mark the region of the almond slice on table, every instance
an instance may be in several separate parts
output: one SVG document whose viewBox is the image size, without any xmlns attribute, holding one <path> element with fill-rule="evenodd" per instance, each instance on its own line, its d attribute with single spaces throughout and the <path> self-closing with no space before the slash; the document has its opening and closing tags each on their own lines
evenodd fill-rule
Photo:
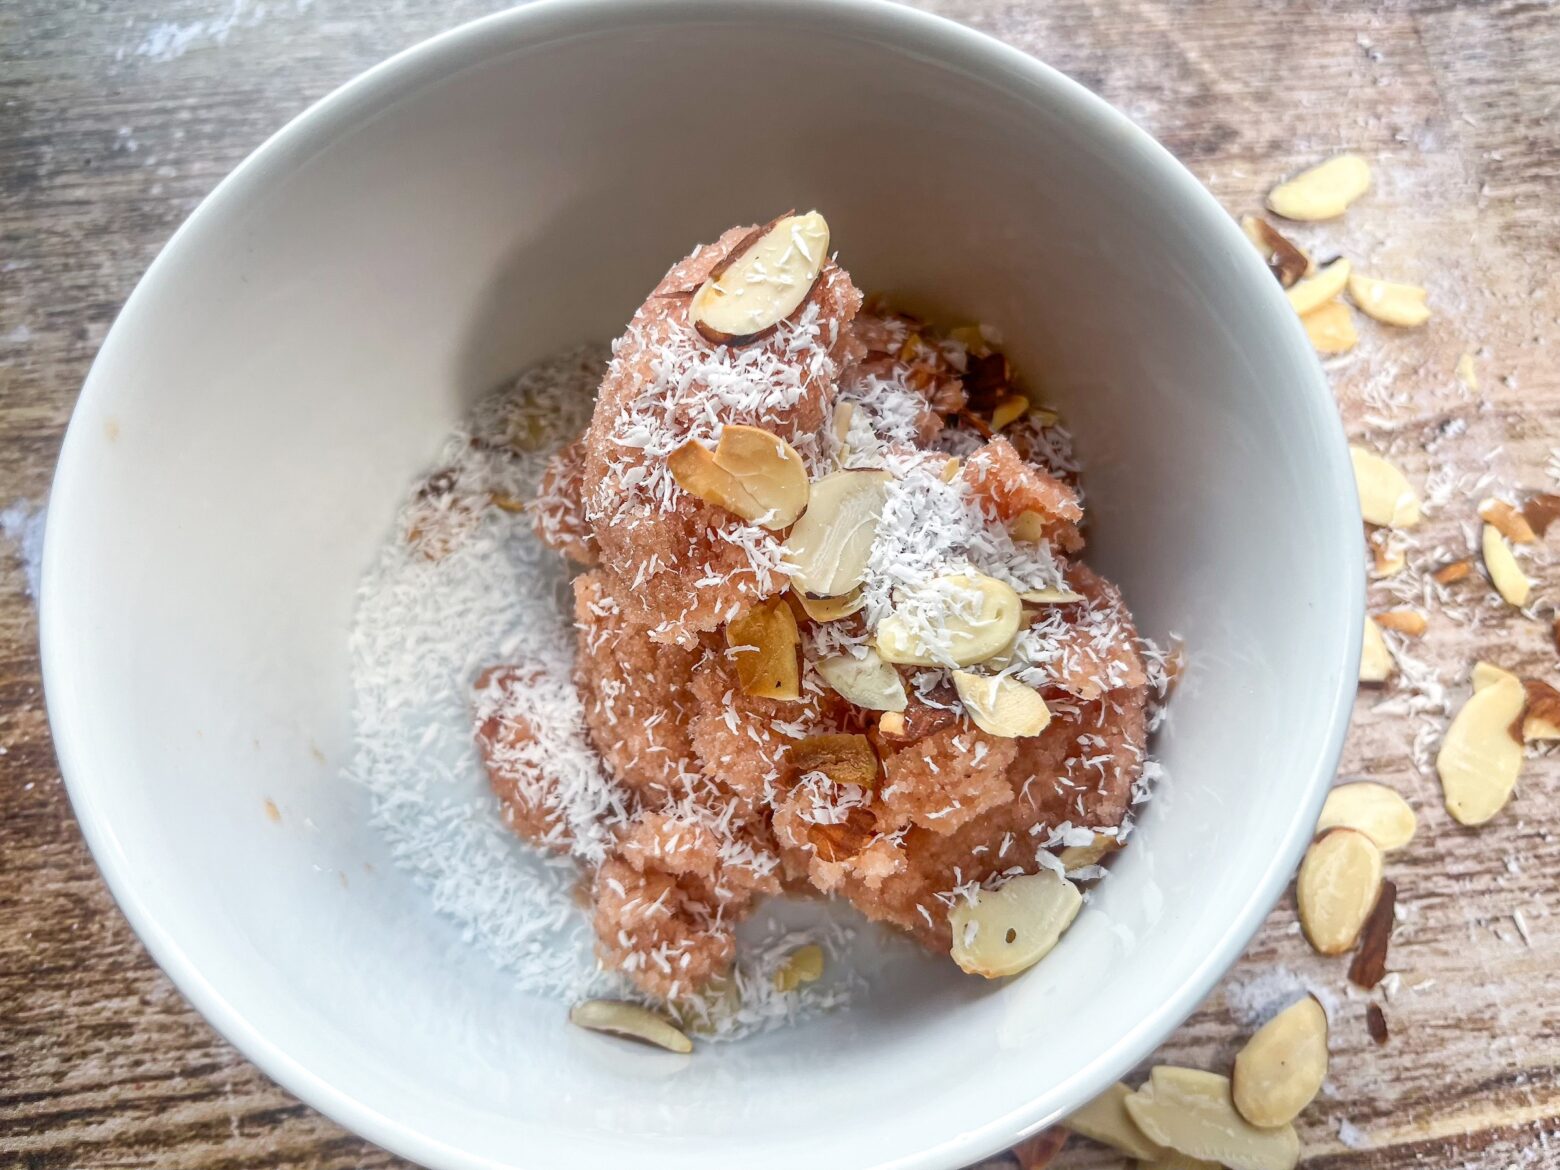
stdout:
<svg viewBox="0 0 1560 1170">
<path fill-rule="evenodd" d="M 903 712 L 907 705 L 907 694 L 899 673 L 870 648 L 860 657 L 847 653 L 826 657 L 816 662 L 816 669 L 830 687 L 849 702 L 864 709 L 888 712 Z"/>
<path fill-rule="evenodd" d="M 1417 818 L 1412 808 L 1396 790 L 1377 782 L 1361 781 L 1336 786 L 1328 793 L 1317 827 L 1318 833 L 1339 827 L 1346 827 L 1364 833 L 1383 851 L 1392 851 L 1406 846 L 1414 837 L 1417 827 Z"/>
<path fill-rule="evenodd" d="M 1218 1074 L 1170 1066 L 1154 1066 L 1148 1082 L 1124 1100 L 1125 1109 L 1150 1141 L 1189 1156 L 1214 1162 L 1233 1170 L 1293 1170 L 1299 1159 L 1299 1138 L 1290 1124 L 1266 1129 L 1252 1125 L 1234 1108 L 1229 1079 Z"/>
<path fill-rule="evenodd" d="M 793 992 L 803 985 L 817 981 L 824 974 L 825 958 L 822 948 L 815 944 L 806 944 L 791 952 L 774 974 L 773 984 L 780 992 Z"/>
<path fill-rule="evenodd" d="M 1353 273 L 1348 280 L 1349 296 L 1362 312 L 1380 322 L 1402 327 L 1413 327 L 1423 324 L 1432 314 L 1426 303 L 1427 291 L 1421 287 L 1376 279 Z"/>
<path fill-rule="evenodd" d="M 1480 519 L 1494 527 L 1507 539 L 1513 543 L 1520 544 L 1534 543 L 1538 537 L 1524 513 L 1517 510 L 1515 506 L 1504 500 L 1491 497 L 1481 501 L 1477 509 Z"/>
<path fill-rule="evenodd" d="M 831 473 L 812 484 L 807 509 L 788 534 L 786 545 L 789 568 L 794 587 L 816 598 L 842 596 L 861 585 L 892 477 L 889 472 L 876 470 L 847 470 Z"/>
<path fill-rule="evenodd" d="M 1367 615 L 1363 625 L 1363 640 L 1359 671 L 1360 683 L 1374 685 L 1384 683 L 1395 671 L 1395 661 L 1376 622 Z"/>
<path fill-rule="evenodd" d="M 1432 574 L 1432 579 L 1439 585 L 1446 586 L 1465 579 L 1472 574 L 1472 563 L 1470 559 L 1465 558 L 1441 565 Z"/>
<path fill-rule="evenodd" d="M 1447 809 L 1461 825 L 1480 825 L 1494 817 L 1509 800 L 1522 766 L 1523 745 L 1513 736 L 1512 727 L 1521 718 L 1526 702 L 1525 690 L 1518 678 L 1502 672 L 1473 693 L 1450 723 L 1435 761 Z"/>
<path fill-rule="evenodd" d="M 1287 290 L 1286 294 L 1292 306 L 1299 315 L 1303 317 L 1320 309 L 1337 298 L 1345 290 L 1351 271 L 1351 263 L 1345 258 L 1340 257 L 1323 267 L 1313 276 L 1299 282 Z"/>
<path fill-rule="evenodd" d="M 724 428 L 714 452 L 692 439 L 667 456 L 668 469 L 679 486 L 693 496 L 773 531 L 788 527 L 808 504 L 807 472 L 799 454 L 784 439 L 760 428 L 732 424 Z"/>
<path fill-rule="evenodd" d="M 1134 1092 L 1128 1085 L 1118 1082 L 1092 1101 L 1065 1118 L 1060 1124 L 1079 1135 L 1100 1143 L 1141 1162 L 1152 1163 L 1167 1153 L 1164 1149 L 1148 1139 L 1129 1115 L 1125 1107 L 1125 1100 Z"/>
<path fill-rule="evenodd" d="M 1374 620 L 1380 629 L 1389 629 L 1407 636 L 1417 638 L 1422 636 L 1428 628 L 1428 618 L 1422 611 L 1404 608 L 1385 611 L 1374 616 Z"/>
<path fill-rule="evenodd" d="M 1301 925 L 1308 940 L 1317 952 L 1324 955 L 1341 955 L 1353 946 L 1379 896 L 1383 872 L 1382 852 L 1367 834 L 1350 828 L 1334 828 L 1325 832 L 1309 847 L 1301 863 L 1297 880 L 1297 898 Z"/>
<path fill-rule="evenodd" d="M 950 955 L 963 971 L 990 979 L 1014 975 L 1034 965 L 1053 949 L 1082 906 L 1082 895 L 1074 884 L 1050 869 L 1013 878 L 996 890 L 977 889 L 973 902 L 960 898 L 948 913 L 953 939 Z"/>
<path fill-rule="evenodd" d="M 1471 682 L 1472 690 L 1476 693 L 1501 680 L 1510 680 L 1514 682 L 1520 682 L 1516 675 L 1483 660 L 1474 663 L 1471 674 Z"/>
<path fill-rule="evenodd" d="M 1311 258 L 1280 233 L 1269 223 L 1260 217 L 1244 216 L 1241 221 L 1242 228 L 1282 286 L 1287 289 L 1312 269 Z"/>
<path fill-rule="evenodd" d="M 1358 343 L 1358 335 L 1351 313 L 1347 305 L 1337 300 L 1332 300 L 1305 314 L 1301 319 L 1309 340 L 1319 354 L 1330 356 L 1348 352 Z"/>
<path fill-rule="evenodd" d="M 1390 880 L 1384 880 L 1380 895 L 1362 932 L 1359 949 L 1350 964 L 1348 975 L 1350 982 L 1363 989 L 1370 990 L 1377 986 L 1387 975 L 1386 965 L 1391 933 L 1395 923 L 1396 885 Z"/>
<path fill-rule="evenodd" d="M 1291 1123 L 1316 1096 L 1326 1078 L 1328 1063 L 1328 1021 L 1325 1011 L 1315 997 L 1308 995 L 1279 1012 L 1256 1032 L 1235 1058 L 1231 1080 L 1232 1101 L 1243 1118 L 1255 1126 L 1270 1128 Z"/>
<path fill-rule="evenodd" d="M 1401 529 L 1415 526 L 1420 520 L 1420 503 L 1418 495 L 1401 471 L 1383 457 L 1358 446 L 1350 446 L 1350 452 L 1364 521 L 1378 526 Z"/>
<path fill-rule="evenodd" d="M 1522 724 L 1522 735 L 1525 742 L 1549 741 L 1560 740 L 1560 691 L 1544 681 L 1530 679 L 1523 682 L 1527 698 L 1527 705 Z"/>
<path fill-rule="evenodd" d="M 1485 524 L 1482 531 L 1481 544 L 1482 556 L 1495 588 L 1503 600 L 1513 607 L 1520 609 L 1528 603 L 1531 595 L 1531 582 L 1522 570 L 1505 538 L 1493 524 Z"/>
<path fill-rule="evenodd" d="M 1306 170 L 1274 188 L 1268 195 L 1267 206 L 1275 213 L 1287 219 L 1299 221 L 1316 221 L 1330 219 L 1342 215 L 1348 206 L 1368 190 L 1371 182 L 1370 168 L 1363 158 L 1354 154 L 1341 154 Z"/>
<path fill-rule="evenodd" d="M 1050 722 L 1050 711 L 1039 692 L 1007 676 L 981 676 L 962 671 L 954 671 L 952 677 L 959 697 L 971 719 L 983 732 L 1003 738 L 1017 738 L 1038 735 Z"/>
<path fill-rule="evenodd" d="M 570 1009 L 569 1022 L 586 1029 L 636 1039 L 679 1054 L 692 1052 L 692 1043 L 685 1034 L 661 1016 L 637 1005 L 616 1001 L 595 999 L 583 1001 Z"/>
<path fill-rule="evenodd" d="M 813 210 L 803 215 L 786 215 L 754 231 L 730 252 L 693 296 L 688 310 L 691 323 L 702 336 L 713 343 L 738 346 L 763 338 L 799 308 L 813 288 L 828 257 L 830 234 L 825 218 Z"/>
<path fill-rule="evenodd" d="M 798 654 L 800 639 L 795 617 L 784 597 L 775 597 L 756 604 L 743 614 L 727 624 L 725 634 L 730 658 L 735 668 L 742 691 L 747 695 L 782 700 L 800 699 L 800 676 Z"/>
<path fill-rule="evenodd" d="M 1023 606 L 1016 592 L 1007 584 L 982 574 L 969 573 L 940 577 L 921 587 L 878 624 L 875 634 L 876 649 L 884 660 L 895 664 L 968 666 L 978 664 L 1000 653 L 1018 632 Z"/>
</svg>

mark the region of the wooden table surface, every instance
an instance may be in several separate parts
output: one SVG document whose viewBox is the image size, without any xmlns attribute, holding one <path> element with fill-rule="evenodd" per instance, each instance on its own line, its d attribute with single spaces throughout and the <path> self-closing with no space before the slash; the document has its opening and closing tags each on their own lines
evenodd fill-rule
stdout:
<svg viewBox="0 0 1560 1170">
<path fill-rule="evenodd" d="M 498 4 L 466 0 L 10 0 L 0 10 L 0 534 L 0 1047 L 0 1165 L 35 1167 L 379 1167 L 405 1164 L 348 1134 L 269 1082 L 211 1030 L 150 961 L 111 900 L 84 846 L 59 777 L 43 709 L 28 570 L 59 444 L 88 363 L 139 275 L 197 201 L 268 134 L 329 89 L 391 53 Z M 1078 78 L 1153 131 L 1236 213 L 1255 210 L 1275 177 L 1345 147 L 1373 160 L 1377 187 L 1339 224 L 1299 233 L 1322 256 L 1344 251 L 1370 272 L 1428 285 L 1437 315 L 1425 330 L 1395 332 L 1363 320 L 1361 349 L 1330 364 L 1344 417 L 1353 436 L 1392 453 L 1433 502 L 1409 559 L 1423 565 L 1469 548 L 1475 499 L 1487 491 L 1548 489 L 1560 467 L 1560 382 L 1550 344 L 1560 330 L 1560 8 L 1533 0 L 1391 3 L 1129 0 L 941 0 L 930 7 L 994 33 Z M 1391 954 L 1394 992 L 1348 993 L 1342 961 L 1317 958 L 1297 934 L 1292 896 L 1276 909 L 1244 959 L 1158 1057 L 1222 1070 L 1257 1019 L 1305 986 L 1334 1001 L 1332 1078 L 1300 1125 L 1310 1168 L 1560 1167 L 1560 916 L 1550 916 L 1560 885 L 1560 768 L 1542 755 L 1528 760 L 1514 804 L 1483 830 L 1460 829 L 1443 811 L 1434 774 L 1415 764 L 1413 740 L 1431 750 L 1476 656 L 1555 681 L 1560 674 L 1548 622 L 1500 607 L 1478 577 L 1454 589 L 1456 604 L 1433 606 L 1416 685 L 1361 697 L 1341 775 L 1373 775 L 1401 789 L 1420 810 L 1420 836 L 1388 861 L 1403 907 Z M 1071 1168 L 1117 1165 L 1121 1159 L 1078 1141 L 1058 1162 Z M 1392 1034 L 1383 1048 L 1367 1037 L 1366 1003 L 1381 1005 Z M 1473 393 L 1453 371 L 1469 353 L 1482 389 Z M 1560 580 L 1540 548 L 1533 575 Z"/>
</svg>

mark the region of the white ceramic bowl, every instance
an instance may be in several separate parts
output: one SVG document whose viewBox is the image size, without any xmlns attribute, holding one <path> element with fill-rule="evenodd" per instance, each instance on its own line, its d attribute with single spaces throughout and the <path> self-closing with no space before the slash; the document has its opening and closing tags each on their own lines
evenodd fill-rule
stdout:
<svg viewBox="0 0 1560 1170">
<path fill-rule="evenodd" d="M 155 958 L 218 1029 L 295 1094 L 380 1144 L 435 1167 L 635 1166 L 636 1170 L 950 1168 L 992 1152 L 1079 1104 L 1140 1059 L 1207 994 L 1280 894 L 1312 827 L 1337 756 L 1355 682 L 1363 573 L 1358 511 L 1340 429 L 1324 380 L 1276 284 L 1215 202 L 1149 137 L 1073 83 L 999 42 L 894 5 L 828 0 L 551 1 L 460 27 L 367 73 L 283 129 L 216 190 L 149 269 L 102 348 L 67 436 L 49 513 L 42 610 L 45 674 L 57 748 L 80 820 L 111 888 Z M 1193 662 L 1158 746 L 1171 776 L 1113 875 L 1056 952 L 1023 978 L 987 987 L 928 961 L 844 1014 L 682 1058 L 636 1050 L 567 1027 L 561 1004 L 521 995 L 386 858 L 361 791 L 339 778 L 351 746 L 347 634 L 356 586 L 408 485 L 474 396 L 548 351 L 615 334 L 646 289 L 695 242 L 792 206 L 824 209 L 843 260 L 860 284 L 1004 327 L 1013 353 L 1073 421 L 1087 466 L 1095 565 L 1121 583 L 1147 632 L 1184 636 Z M 287 811 L 281 826 L 261 815 L 267 797 Z"/>
</svg>

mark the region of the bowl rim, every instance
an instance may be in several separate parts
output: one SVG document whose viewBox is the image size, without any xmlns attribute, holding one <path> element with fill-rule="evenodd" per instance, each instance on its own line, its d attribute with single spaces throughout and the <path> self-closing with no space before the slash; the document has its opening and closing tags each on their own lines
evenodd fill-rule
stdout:
<svg viewBox="0 0 1560 1170">
<path fill-rule="evenodd" d="M 109 334 L 120 328 L 134 306 L 156 296 L 163 276 L 177 266 L 191 234 L 221 206 L 240 202 L 293 162 L 329 140 L 361 111 L 386 105 L 415 86 L 432 83 L 524 42 L 538 44 L 593 30 L 620 18 L 666 24 L 804 20 L 829 24 L 837 35 L 855 35 L 1003 74 L 1003 84 L 1046 102 L 1119 150 L 1133 150 L 1142 164 L 1157 169 L 1170 197 L 1184 204 L 1199 222 L 1189 228 L 1240 241 L 1240 230 L 1207 190 L 1156 140 L 1099 96 L 1023 51 L 952 20 L 884 0 L 533 0 L 524 5 L 467 22 L 406 48 L 341 85 L 287 122 L 218 183 L 165 244 L 127 300 Z M 109 375 L 93 360 L 56 465 L 46 529 L 39 606 L 40 646 L 46 703 L 62 776 L 86 841 L 116 902 L 152 957 L 206 1021 L 276 1083 L 343 1127 L 399 1155 L 441 1170 L 514 1170 L 516 1165 L 469 1152 L 398 1120 L 312 1071 L 235 1009 L 158 919 L 157 909 L 136 890 L 113 827 L 97 807 L 78 744 L 90 733 L 90 718 L 76 700 L 61 646 L 69 639 L 70 618 L 55 588 L 62 540 L 88 460 L 79 408 L 109 394 Z M 1193 975 L 1112 1045 L 1096 1053 L 1077 1077 L 1009 1112 L 958 1132 L 913 1155 L 874 1164 L 869 1170 L 947 1170 L 991 1155 L 1031 1134 L 1104 1090 L 1178 1028 L 1237 960 L 1283 892 L 1308 841 L 1341 754 L 1355 692 L 1364 612 L 1364 551 L 1357 541 L 1343 541 L 1335 566 L 1341 593 L 1355 598 L 1325 658 L 1334 669 L 1325 732 L 1304 793 L 1284 838 Z M 1357 495 L 1341 420 L 1321 367 L 1313 357 L 1297 379 L 1308 386 L 1306 407 L 1319 432 L 1339 438 L 1323 455 L 1316 495 L 1357 520 Z M 1268 313 L 1282 313 L 1284 305 L 1255 253 L 1241 241 L 1246 281 L 1267 284 Z M 1288 314 L 1291 335 L 1303 342 L 1299 321 Z"/>
</svg>

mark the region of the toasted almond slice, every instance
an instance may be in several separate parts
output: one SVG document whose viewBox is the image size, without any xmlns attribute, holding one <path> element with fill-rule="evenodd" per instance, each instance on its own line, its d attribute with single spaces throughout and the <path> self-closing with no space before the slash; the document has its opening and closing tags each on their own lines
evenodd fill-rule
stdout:
<svg viewBox="0 0 1560 1170">
<path fill-rule="evenodd" d="M 1016 974 L 1028 968 L 1048 954 L 1077 915 L 1083 898 L 1076 886 L 1048 868 L 1037 873 L 1012 878 L 996 890 L 977 889 L 973 902 L 960 898 L 948 913 L 953 941 L 950 955 L 962 970 L 991 979 Z"/>
<path fill-rule="evenodd" d="M 1350 964 L 1348 976 L 1351 983 L 1366 990 L 1371 990 L 1379 984 L 1387 973 L 1386 965 L 1391 933 L 1395 920 L 1396 885 L 1391 880 L 1383 880 L 1380 894 L 1362 931 L 1359 948 Z"/>
<path fill-rule="evenodd" d="M 787 750 L 787 762 L 799 775 L 819 771 L 836 784 L 870 788 L 875 786 L 879 768 L 877 757 L 867 737 L 859 734 L 829 733 L 809 736 L 790 744 Z"/>
<path fill-rule="evenodd" d="M 1326 220 L 1342 215 L 1349 205 L 1369 189 L 1371 180 L 1370 168 L 1362 157 L 1352 154 L 1341 154 L 1298 174 L 1269 192 L 1267 203 L 1270 210 L 1287 219 L 1302 221 Z"/>
<path fill-rule="evenodd" d="M 1039 692 L 1007 676 L 980 676 L 956 670 L 952 676 L 958 694 L 967 712 L 978 727 L 989 734 L 1003 738 L 1017 738 L 1038 735 L 1050 722 L 1050 711 Z"/>
<path fill-rule="evenodd" d="M 1059 1126 L 1051 1126 L 1023 1140 L 1011 1149 L 1010 1155 L 1018 1164 L 1019 1170 L 1046 1170 L 1061 1152 L 1070 1136 L 1067 1130 Z"/>
<path fill-rule="evenodd" d="M 1117 838 L 1097 833 L 1088 845 L 1063 847 L 1057 855 L 1064 869 L 1069 872 L 1099 864 L 1109 855 L 1123 847 L 1122 842 Z"/>
<path fill-rule="evenodd" d="M 1526 605 L 1531 595 L 1531 582 L 1523 572 L 1505 539 L 1493 524 L 1484 524 L 1481 543 L 1484 562 L 1496 590 L 1507 603 L 1519 609 Z"/>
<path fill-rule="evenodd" d="M 1525 742 L 1548 741 L 1560 740 L 1560 692 L 1546 682 L 1530 679 L 1523 682 L 1528 702 L 1522 724 L 1522 734 Z"/>
<path fill-rule="evenodd" d="M 793 589 L 792 595 L 796 598 L 806 615 L 814 621 L 825 623 L 841 619 L 857 612 L 866 604 L 861 588 L 857 588 L 839 597 L 815 597 Z"/>
<path fill-rule="evenodd" d="M 1083 596 L 1065 588 L 1049 588 L 1022 591 L 1019 595 L 1024 602 L 1039 605 L 1062 604 L 1070 604 L 1080 602 L 1084 600 Z"/>
<path fill-rule="evenodd" d="M 1146 1137 L 1127 1113 L 1124 1102 L 1133 1092 L 1127 1085 L 1118 1082 L 1092 1101 L 1065 1118 L 1061 1124 L 1069 1130 L 1143 1162 L 1152 1162 L 1167 1152 Z"/>
<path fill-rule="evenodd" d="M 1543 536 L 1555 519 L 1560 518 L 1560 495 L 1545 493 L 1538 493 L 1528 498 L 1523 507 L 1523 516 L 1536 536 Z"/>
<path fill-rule="evenodd" d="M 1328 1043 L 1329 1023 L 1325 1010 L 1314 995 L 1306 995 L 1272 1017 L 1256 1032 L 1236 1056 L 1231 1077 L 1232 1103 L 1247 1121 L 1262 1128 L 1273 1128 L 1292 1122 L 1316 1096 L 1325 1081 L 1329 1059 Z"/>
<path fill-rule="evenodd" d="M 1396 790 L 1379 783 L 1364 781 L 1339 785 L 1329 792 L 1317 826 L 1318 833 L 1338 827 L 1345 827 L 1364 833 L 1383 851 L 1391 851 L 1405 846 L 1412 840 L 1417 828 L 1417 818 L 1412 808 Z"/>
<path fill-rule="evenodd" d="M 1278 1013 L 1258 1030 L 1235 1058 L 1231 1080 L 1232 1101 L 1242 1116 L 1253 1125 L 1269 1128 L 1291 1123 L 1316 1096 L 1325 1080 L 1328 1066 L 1328 1021 L 1325 1011 L 1315 997 L 1308 995 Z"/>
<path fill-rule="evenodd" d="M 1508 680 L 1512 682 L 1519 682 L 1517 676 L 1486 661 L 1479 661 L 1474 664 L 1471 674 L 1471 683 L 1473 691 L 1477 693 L 1497 682 Z"/>
<path fill-rule="evenodd" d="M 787 215 L 750 234 L 712 272 L 690 301 L 689 316 L 694 328 L 710 342 L 734 346 L 746 344 L 767 335 L 801 306 L 816 282 L 828 257 L 830 236 L 826 219 L 814 211 L 799 216 Z"/>
<path fill-rule="evenodd" d="M 1012 395 L 999 401 L 993 410 L 990 424 L 993 431 L 1000 431 L 1012 423 L 1023 417 L 1029 410 L 1029 400 L 1021 395 Z"/>
<path fill-rule="evenodd" d="M 868 710 L 902 712 L 907 707 L 907 695 L 899 673 L 868 647 L 861 658 L 848 653 L 826 657 L 816 662 L 816 668 L 827 684 L 850 703 Z"/>
<path fill-rule="evenodd" d="M 1411 637 L 1421 637 L 1428 629 L 1428 618 L 1423 612 L 1411 609 L 1393 609 L 1375 615 L 1375 621 L 1380 628 L 1393 630 Z"/>
<path fill-rule="evenodd" d="M 1308 272 L 1312 266 L 1309 257 L 1265 220 L 1254 216 L 1244 216 L 1241 221 L 1242 228 L 1282 286 L 1287 289 Z"/>
<path fill-rule="evenodd" d="M 1363 517 L 1367 522 L 1378 526 L 1402 529 L 1414 526 L 1420 520 L 1420 503 L 1418 495 L 1401 471 L 1383 457 L 1358 446 L 1351 446 L 1350 450 Z"/>
<path fill-rule="evenodd" d="M 1508 540 L 1517 544 L 1535 543 L 1537 535 L 1524 514 L 1507 501 L 1491 497 L 1481 501 L 1478 506 L 1478 514 L 1481 520 L 1494 527 Z"/>
<path fill-rule="evenodd" d="M 746 495 L 763 513 L 743 517 L 768 529 L 777 530 L 789 527 L 808 505 L 809 486 L 806 468 L 798 452 L 785 440 L 761 428 L 743 425 L 726 425 L 713 453 L 716 464 L 733 476 Z"/>
<path fill-rule="evenodd" d="M 1375 621 L 1368 616 L 1364 619 L 1362 652 L 1360 661 L 1359 678 L 1362 684 L 1383 684 L 1395 670 L 1395 661 Z"/>
<path fill-rule="evenodd" d="M 1465 579 L 1472 573 L 1472 563 L 1470 559 L 1465 558 L 1460 560 L 1449 562 L 1437 568 L 1432 574 L 1433 580 L 1438 584 L 1445 586 Z"/>
<path fill-rule="evenodd" d="M 791 952 L 774 974 L 774 985 L 780 992 L 793 992 L 803 985 L 817 981 L 824 974 L 825 958 L 822 948 L 815 944 L 806 944 Z"/>
<path fill-rule="evenodd" d="M 1373 840 L 1363 832 L 1348 828 L 1333 828 L 1322 835 L 1308 848 L 1300 867 L 1297 882 L 1297 896 L 1301 925 L 1313 948 L 1323 955 L 1343 954 L 1353 946 L 1379 895 L 1382 877 L 1382 853 Z"/>
<path fill-rule="evenodd" d="M 730 659 L 733 663 L 743 693 L 754 696 L 782 700 L 800 699 L 800 681 L 798 659 L 800 639 L 795 617 L 784 597 L 775 597 L 756 604 L 743 614 L 727 624 L 725 633 Z"/>
<path fill-rule="evenodd" d="M 812 485 L 807 509 L 787 537 L 787 555 L 794 587 L 815 597 L 836 597 L 846 594 L 861 585 L 892 476 L 884 470 L 848 470 L 831 473 Z"/>
<path fill-rule="evenodd" d="M 1368 542 L 1372 553 L 1372 576 L 1377 579 L 1385 579 L 1403 571 L 1407 566 L 1406 550 L 1403 543 L 1391 529 L 1378 528 L 1372 531 Z"/>
<path fill-rule="evenodd" d="M 1351 271 L 1351 263 L 1345 258 L 1340 257 L 1320 269 L 1315 275 L 1299 282 L 1289 289 L 1286 294 L 1296 312 L 1303 317 L 1319 309 L 1336 298 L 1344 291 Z"/>
<path fill-rule="evenodd" d="M 661 1016 L 637 1005 L 616 1001 L 595 999 L 583 1001 L 573 1006 L 569 1014 L 569 1022 L 586 1029 L 636 1039 L 679 1054 L 692 1052 L 692 1043 L 685 1034 Z"/>
<path fill-rule="evenodd" d="M 1358 336 L 1350 310 L 1342 301 L 1332 300 L 1306 313 L 1301 320 L 1309 339 L 1318 353 L 1329 356 L 1348 352 L 1358 343 Z"/>
<path fill-rule="evenodd" d="M 1009 526 L 1010 534 L 1014 540 L 1036 543 L 1046 540 L 1046 522 L 1043 515 L 1034 511 L 1023 511 Z"/>
<path fill-rule="evenodd" d="M 888 712 L 879 717 L 878 728 L 880 734 L 892 738 L 901 737 L 905 734 L 907 721 L 905 715 L 901 712 Z"/>
<path fill-rule="evenodd" d="M 1355 274 L 1348 279 L 1349 298 L 1368 316 L 1383 323 L 1404 327 L 1413 327 L 1423 324 L 1432 315 L 1426 303 L 1426 290 L 1417 286 L 1386 281 Z"/>
<path fill-rule="evenodd" d="M 1292 1170 L 1299 1158 L 1299 1140 L 1291 1125 L 1262 1129 L 1246 1121 L 1235 1107 L 1228 1078 L 1217 1074 L 1169 1066 L 1154 1066 L 1147 1083 L 1124 1100 L 1126 1110 L 1149 1140 L 1185 1155 L 1219 1163 L 1233 1170 Z"/>
<path fill-rule="evenodd" d="M 884 660 L 896 664 L 966 666 L 981 663 L 1002 651 L 1017 633 L 1023 605 L 1011 586 L 983 574 L 956 574 L 938 578 L 912 593 L 896 610 L 878 624 L 875 635 L 876 648 Z"/>
<path fill-rule="evenodd" d="M 1465 825 L 1480 825 L 1491 819 L 1507 803 L 1520 772 L 1523 755 L 1522 746 L 1511 734 L 1510 728 L 1521 717 L 1526 701 L 1525 689 L 1513 675 L 1495 679 L 1473 693 L 1449 725 L 1436 760 L 1447 809 L 1456 820 Z"/>
</svg>

